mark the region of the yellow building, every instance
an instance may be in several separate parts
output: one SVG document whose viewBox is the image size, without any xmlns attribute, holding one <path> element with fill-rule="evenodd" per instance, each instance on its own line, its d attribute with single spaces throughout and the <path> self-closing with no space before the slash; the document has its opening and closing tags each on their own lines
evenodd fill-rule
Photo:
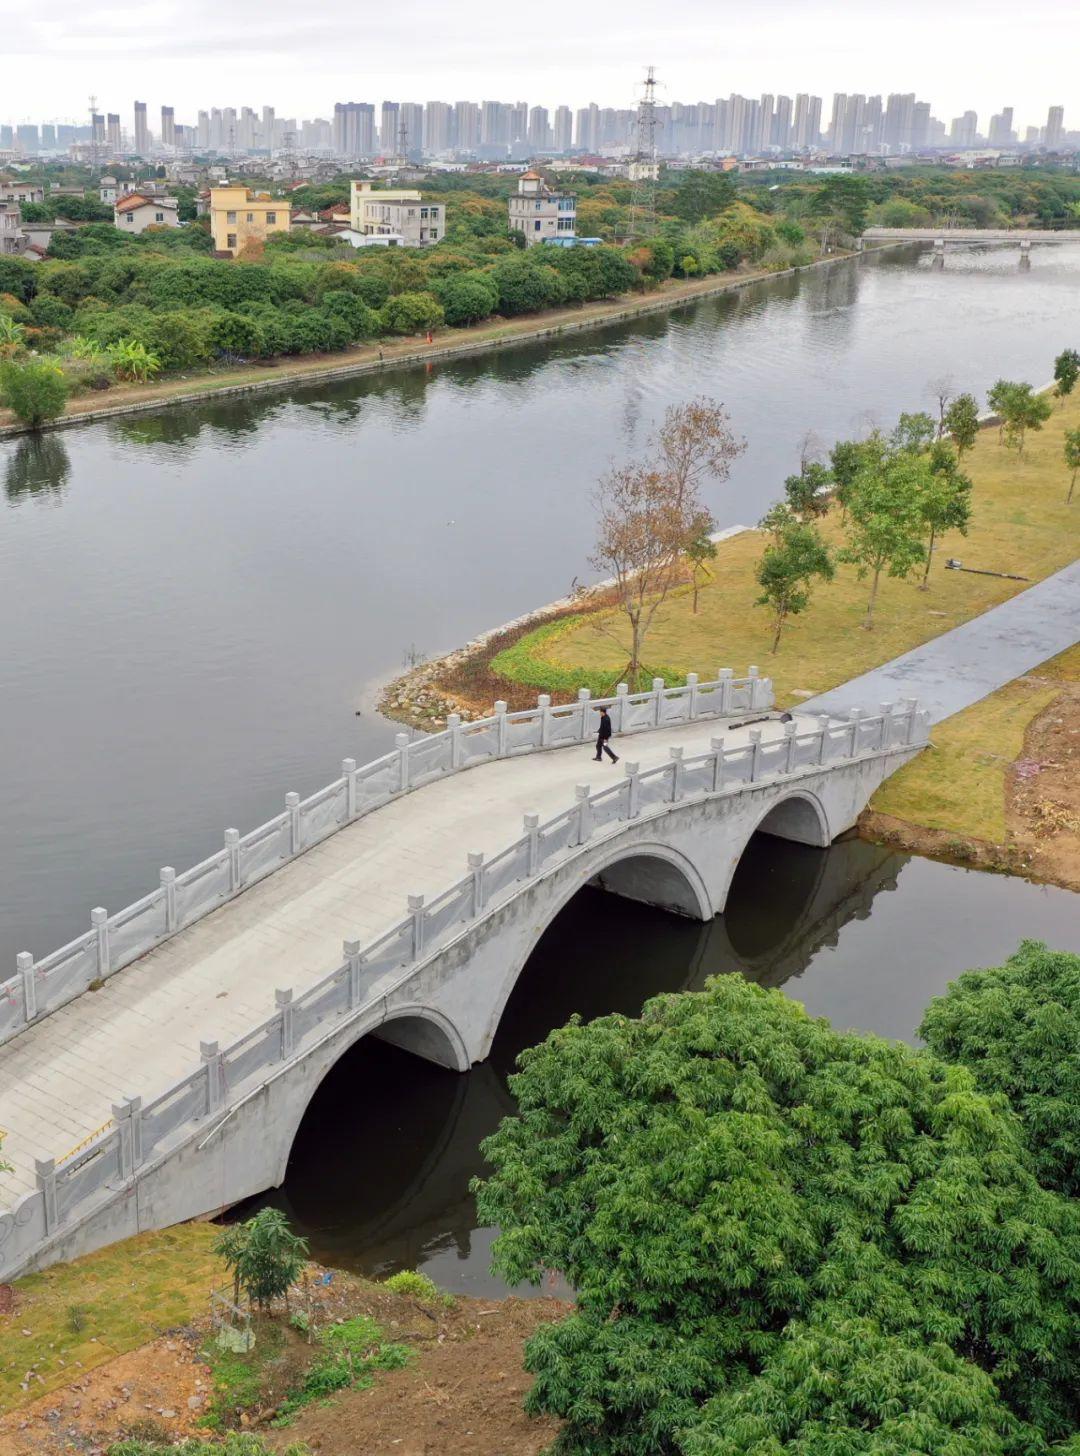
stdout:
<svg viewBox="0 0 1080 1456">
<path fill-rule="evenodd" d="M 248 242 L 255 240 L 263 241 L 272 232 L 290 231 L 290 209 L 287 201 L 273 198 L 267 193 L 255 193 L 242 186 L 210 188 L 209 212 L 215 251 L 237 256 Z"/>
</svg>

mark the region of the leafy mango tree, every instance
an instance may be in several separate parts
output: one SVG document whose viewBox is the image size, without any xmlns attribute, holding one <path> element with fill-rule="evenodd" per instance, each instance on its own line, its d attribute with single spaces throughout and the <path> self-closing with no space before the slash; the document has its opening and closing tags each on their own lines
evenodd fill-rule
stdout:
<svg viewBox="0 0 1080 1456">
<path fill-rule="evenodd" d="M 840 561 L 855 565 L 859 577 L 871 577 L 871 589 L 863 626 L 870 631 L 882 573 L 894 578 L 905 579 L 926 556 L 922 541 L 924 524 L 919 503 L 931 484 L 932 468 L 928 457 L 907 450 L 891 451 L 881 439 L 867 443 L 862 460 L 846 492 L 846 543 L 839 554 Z"/>
<path fill-rule="evenodd" d="M 1039 1456 L 1080 1429 L 1080 1203 L 1039 1184 L 1020 1121 L 1000 1093 L 982 1090 L 972 1069 L 873 1036 L 837 1031 L 783 995 L 727 974 L 702 991 L 655 997 L 637 1019 L 615 1014 L 584 1025 L 576 1019 L 521 1056 L 512 1087 L 519 1108 L 483 1146 L 494 1172 L 475 1185 L 481 1217 L 499 1228 L 494 1265 L 511 1284 L 560 1270 L 577 1292 L 570 1316 L 536 1331 L 525 1348 L 534 1382 L 526 1407 L 565 1420 L 559 1450 L 579 1456 L 779 1456 L 780 1452 L 880 1456 Z"/>
</svg>

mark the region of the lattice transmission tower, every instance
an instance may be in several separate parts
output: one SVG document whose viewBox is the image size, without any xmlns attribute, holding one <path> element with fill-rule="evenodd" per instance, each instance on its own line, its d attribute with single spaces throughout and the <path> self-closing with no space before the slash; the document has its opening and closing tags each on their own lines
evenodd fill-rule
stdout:
<svg viewBox="0 0 1080 1456">
<path fill-rule="evenodd" d="M 656 143 L 656 87 L 655 68 L 649 65 L 638 106 L 634 152 L 629 165 L 629 175 L 632 186 L 630 208 L 629 237 L 633 239 L 650 236 L 656 227 L 656 186 L 658 174 Z"/>
<path fill-rule="evenodd" d="M 397 164 L 404 166 L 408 161 L 409 136 L 407 119 L 405 114 L 403 110 L 399 115 L 399 123 L 397 131 Z"/>
</svg>

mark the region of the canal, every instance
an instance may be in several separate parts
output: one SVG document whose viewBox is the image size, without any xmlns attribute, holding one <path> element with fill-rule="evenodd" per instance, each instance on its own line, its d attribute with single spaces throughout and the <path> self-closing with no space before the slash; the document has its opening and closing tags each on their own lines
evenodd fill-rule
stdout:
<svg viewBox="0 0 1080 1456">
<path fill-rule="evenodd" d="M 981 396 L 999 374 L 1045 382 L 1053 356 L 1080 334 L 1079 246 L 1034 248 L 1028 268 L 1009 249 L 953 250 L 942 268 L 916 246 L 775 280 L 627 324 L 444 365 L 112 421 L 0 444 L 0 618 L 6 626 L 0 664 L 0 758 L 5 832 L 0 837 L 0 964 L 9 975 L 19 949 L 43 955 L 85 928 L 90 906 L 122 907 L 156 883 L 159 865 L 186 866 L 219 846 L 225 825 L 249 828 L 280 809 L 286 789 L 306 793 L 332 778 L 345 754 L 363 761 L 386 748 L 394 728 L 371 711 L 372 688 L 414 650 L 431 656 L 565 591 L 584 571 L 590 540 L 589 486 L 607 464 L 638 449 L 668 404 L 702 392 L 724 400 L 749 449 L 710 503 L 721 525 L 756 521 L 778 493 L 807 429 L 827 442 L 930 404 L 927 382 L 945 373 Z"/>
</svg>

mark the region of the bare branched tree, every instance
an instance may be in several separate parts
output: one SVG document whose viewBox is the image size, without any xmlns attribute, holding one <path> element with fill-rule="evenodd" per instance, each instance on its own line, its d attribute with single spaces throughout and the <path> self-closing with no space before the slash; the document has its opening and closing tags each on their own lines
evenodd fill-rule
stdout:
<svg viewBox="0 0 1080 1456">
<path fill-rule="evenodd" d="M 807 429 L 801 437 L 798 443 L 798 449 L 800 472 L 805 474 L 809 465 L 823 463 L 827 455 L 827 448 L 824 440 L 814 429 Z"/>
<path fill-rule="evenodd" d="M 949 406 L 956 393 L 956 386 L 955 381 L 951 375 L 946 374 L 937 377 L 928 382 L 927 389 L 929 394 L 937 404 L 938 412 L 938 423 L 937 438 L 941 440 L 945 431 L 945 417 Z"/>
<path fill-rule="evenodd" d="M 624 677 L 636 689 L 644 676 L 643 655 L 646 636 L 661 606 L 681 578 L 685 554 L 695 540 L 714 525 L 700 493 L 706 482 L 726 479 L 732 462 L 746 446 L 733 435 L 725 409 L 710 400 L 701 399 L 669 408 L 646 461 L 613 468 L 601 480 L 593 495 L 597 514 L 597 536 L 589 564 L 612 580 L 620 614 L 617 623 L 601 617 L 597 627 L 624 647 L 629 626 L 629 656 Z"/>
</svg>

